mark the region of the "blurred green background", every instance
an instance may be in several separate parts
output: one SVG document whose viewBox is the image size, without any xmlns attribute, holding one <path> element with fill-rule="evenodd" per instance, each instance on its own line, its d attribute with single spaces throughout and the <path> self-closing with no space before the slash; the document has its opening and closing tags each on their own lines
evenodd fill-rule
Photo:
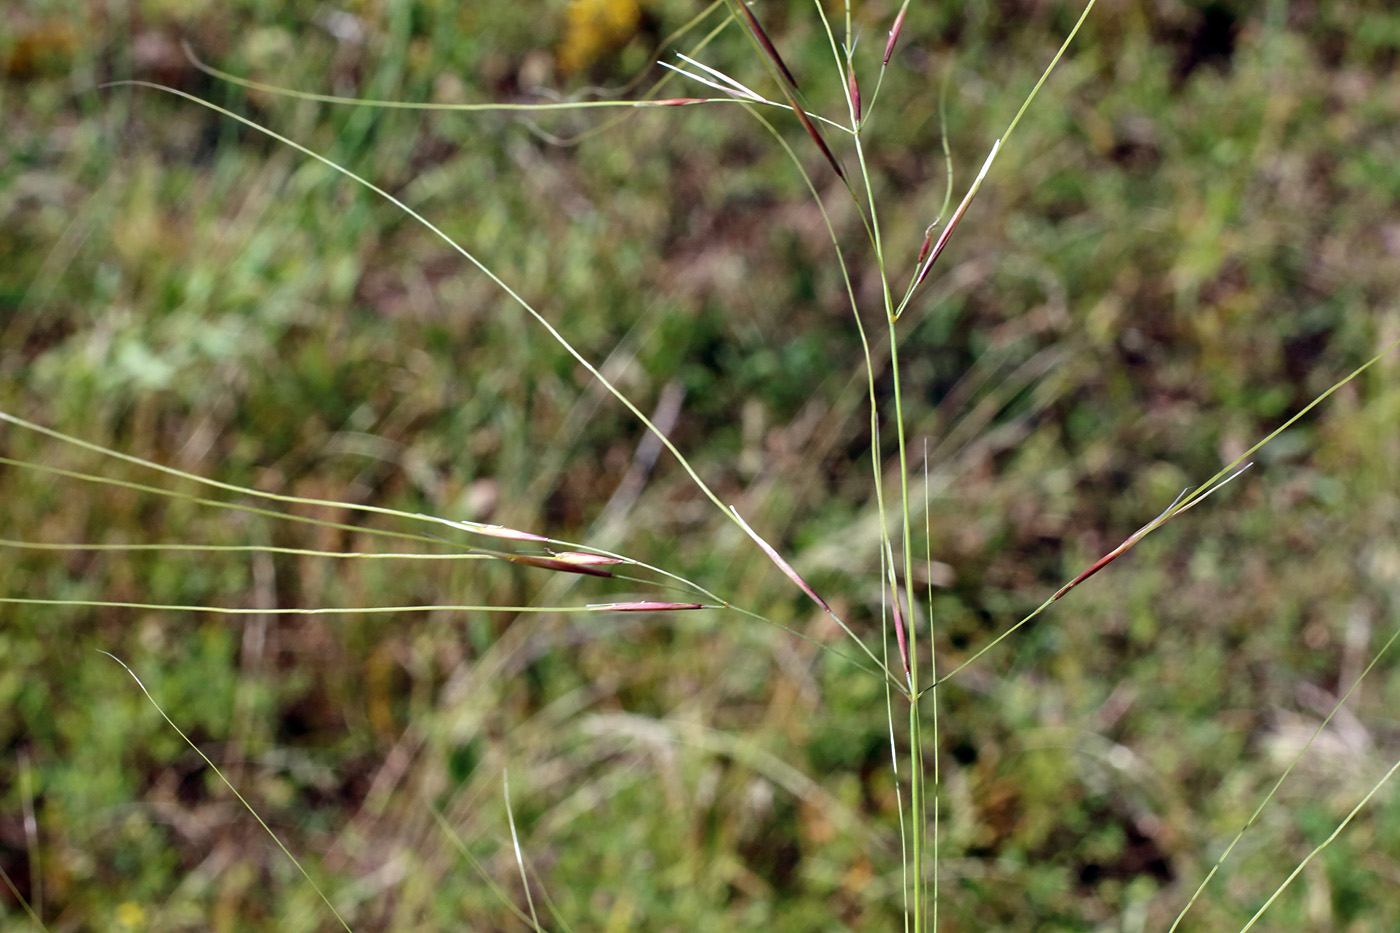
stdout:
<svg viewBox="0 0 1400 933">
<path fill-rule="evenodd" d="M 736 106 L 521 117 L 349 109 L 245 91 L 194 70 L 180 42 L 224 70 L 305 91 L 422 102 L 535 101 L 654 78 L 655 45 L 701 8 L 688 2 L 93 2 L 30 0 L 0 26 L 0 409 L 108 448 L 258 490 L 504 524 L 627 552 L 829 644 L 841 636 L 709 503 L 570 357 L 469 263 L 385 201 L 232 121 L 168 94 L 100 83 L 133 76 L 199 95 L 290 136 L 382 185 L 478 254 L 669 430 L 709 483 L 785 553 L 868 641 L 879 642 L 880 570 L 861 351 L 821 217 L 780 147 Z M 442 825 L 523 905 L 502 792 L 506 768 L 522 851 L 575 930 L 889 929 L 898 924 L 901 858 L 881 684 L 794 637 L 736 614 L 360 614 L 353 607 L 420 604 L 577 605 L 665 592 L 511 565 L 330 559 L 275 552 L 34 549 L 28 543 L 256 545 L 325 550 L 413 550 L 370 534 L 405 525 L 347 509 L 281 509 L 350 526 L 335 530 L 0 465 L 0 596 L 255 608 L 254 616 L 0 604 L 0 864 L 51 930 L 330 930 L 334 921 L 288 860 L 101 648 L 122 657 L 322 884 L 355 930 L 522 929 Z M 931 563 L 918 564 L 942 671 L 962 662 L 1097 557 L 1400 335 L 1399 15 L 1385 3 L 1102 2 L 1010 142 L 900 331 L 906 410 L 920 491 L 927 448 Z M 1386 358 L 1261 452 L 1254 469 L 1016 633 L 939 692 L 944 930 L 1163 930 L 1323 717 L 1400 626 L 1400 363 Z M 960 195 L 1080 11 L 1057 2 L 916 3 L 865 136 L 896 288 L 944 198 L 939 87 Z M 1189 914 L 1184 929 L 1236 930 L 1400 756 L 1400 668 L 1383 654 Z M 1375 931 L 1400 929 L 1400 795 L 1387 786 L 1264 917 L 1265 930 Z M 761 0 L 758 11 L 819 113 L 844 119 L 842 93 L 812 5 Z M 772 111 L 833 211 L 883 368 L 879 280 L 849 201 L 791 116 Z M 6 425 L 0 451 L 8 459 L 205 495 L 209 490 Z M 868 103 L 895 0 L 856 4 L 859 73 Z M 764 68 L 732 28 L 703 57 L 766 90 Z M 33 928 L 9 892 L 0 895 L 0 929 Z M 878 381 L 888 453 L 892 384 Z M 573 147 L 549 141 L 607 126 Z M 278 610 L 347 607 L 322 617 Z"/>
</svg>

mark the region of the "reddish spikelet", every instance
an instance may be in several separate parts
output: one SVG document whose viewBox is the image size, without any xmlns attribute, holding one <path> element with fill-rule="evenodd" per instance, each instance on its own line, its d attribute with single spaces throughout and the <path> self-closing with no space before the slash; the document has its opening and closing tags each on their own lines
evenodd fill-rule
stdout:
<svg viewBox="0 0 1400 933">
<path fill-rule="evenodd" d="M 810 586 L 780 554 L 754 531 L 739 515 L 731 505 L 730 512 L 744 531 L 756 542 L 775 565 L 807 595 L 830 615 L 832 611 L 828 603 L 813 590 Z"/>
<path fill-rule="evenodd" d="M 1065 585 L 1052 596 L 1051 601 L 1055 601 L 1062 597 L 1072 589 L 1105 567 L 1124 552 L 1129 545 L 1129 541 L 1121 545 L 1102 557 L 1071 581 Z"/>
<path fill-rule="evenodd" d="M 855 122 L 859 123 L 862 115 L 861 98 L 855 71 L 851 69 L 849 74 L 848 83 L 848 93 Z"/>
<path fill-rule="evenodd" d="M 797 89 L 797 83 L 794 77 L 783 61 L 775 47 L 754 15 L 745 4 L 743 0 L 738 0 L 737 5 L 744 15 L 756 39 L 765 52 L 793 89 Z"/>
<path fill-rule="evenodd" d="M 626 563 L 622 558 L 584 552 L 566 551 L 564 552 L 553 552 L 552 556 L 556 559 L 572 564 L 588 566 L 605 565 L 612 565 Z"/>
<path fill-rule="evenodd" d="M 934 262 L 943 250 L 949 237 L 960 221 L 965 209 L 965 202 L 954 215 L 954 216 L 939 238 L 928 259 L 926 264 L 922 266 L 921 270 L 915 285 L 922 284 L 930 272 Z"/>
<path fill-rule="evenodd" d="M 516 540 L 540 542 L 545 542 L 550 540 L 546 537 L 498 525 L 463 524 L 462 526 L 476 533 L 493 537 Z"/>
<path fill-rule="evenodd" d="M 900 9 L 888 36 L 887 46 L 884 52 L 883 61 L 883 65 L 887 66 L 903 25 L 908 4 L 907 0 Z"/>
<path fill-rule="evenodd" d="M 513 563 L 546 569 L 599 577 L 610 578 L 614 576 L 611 572 L 592 566 L 551 557 L 543 557 L 527 555 L 502 555 L 503 559 L 507 560 Z"/>
<path fill-rule="evenodd" d="M 933 232 L 937 225 L 936 221 L 926 229 L 926 234 L 923 242 L 916 262 L 916 266 L 921 266 L 928 257 L 932 244 L 932 238 Z"/>
<path fill-rule="evenodd" d="M 977 192 L 999 150 L 1002 139 L 998 139 L 994 144 L 978 175 L 957 208 L 932 249 L 915 282 L 916 287 L 923 282 L 966 212 L 971 201 Z"/>
<path fill-rule="evenodd" d="M 1075 578 L 1060 588 L 1051 598 L 1052 603 L 1102 569 L 1133 546 L 1154 526 L 1159 527 L 1176 514 L 1172 511 L 1187 491 L 1184 491 L 1156 518 L 1141 527 L 1110 552 L 1101 557 Z M 1252 465 L 1252 462 L 1205 493 L 1208 495 L 1238 476 Z"/>
<path fill-rule="evenodd" d="M 846 177 L 840 164 L 820 134 L 817 128 L 793 96 L 789 94 L 789 102 L 806 130 L 816 143 L 826 159 L 840 178 L 844 181 Z"/>
<path fill-rule="evenodd" d="M 668 107 L 683 106 L 704 103 L 706 99 L 700 98 L 686 97 L 688 98 L 678 98 L 662 99 L 651 101 L 638 101 L 635 105 L 640 107 L 645 106 L 664 106 Z"/>
<path fill-rule="evenodd" d="M 591 611 L 641 612 L 694 610 L 706 608 L 703 604 L 691 603 L 666 602 L 644 600 L 601 604 L 590 604 L 586 608 Z"/>
<path fill-rule="evenodd" d="M 903 667 L 906 677 L 912 685 L 912 679 L 910 658 L 906 640 L 905 627 L 897 590 L 893 600 L 893 614 L 897 643 Z"/>
</svg>

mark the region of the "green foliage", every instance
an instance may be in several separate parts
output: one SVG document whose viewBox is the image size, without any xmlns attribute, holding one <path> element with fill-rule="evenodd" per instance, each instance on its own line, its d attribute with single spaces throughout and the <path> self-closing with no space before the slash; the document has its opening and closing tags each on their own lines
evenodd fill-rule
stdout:
<svg viewBox="0 0 1400 933">
<path fill-rule="evenodd" d="M 537 85 L 623 84 L 649 45 L 695 14 L 689 3 L 645 3 L 636 29 L 570 79 L 554 74 L 568 20 L 519 3 L 147 4 L 131 21 L 41 1 L 0 42 L 6 133 L 0 148 L 0 409 L 120 452 L 255 489 L 527 528 L 624 552 L 677 572 L 816 640 L 841 646 L 839 633 L 661 456 L 634 499 L 614 498 L 644 432 L 463 258 L 379 198 L 199 107 L 146 89 L 96 86 L 126 76 L 167 83 L 248 115 L 381 184 L 480 254 L 649 413 L 673 383 L 685 396 L 671 435 L 711 485 L 769 537 L 871 643 L 879 641 L 880 576 L 862 357 L 820 216 L 779 150 L 738 107 L 645 110 L 570 149 L 543 142 L 609 121 L 608 111 L 518 117 L 332 107 L 230 86 L 188 66 L 175 36 L 223 70 L 306 91 L 446 103 L 526 98 Z M 325 909 L 218 780 L 98 648 L 118 654 L 302 860 L 358 930 L 518 925 L 431 817 L 439 811 L 496 880 L 523 904 L 499 787 L 509 765 L 518 832 L 534 873 L 576 929 L 863 929 L 898 922 L 901 860 L 886 708 L 879 683 L 802 641 L 737 614 L 360 614 L 355 606 L 581 604 L 634 597 L 637 585 L 480 562 L 344 560 L 281 552 L 45 551 L 1 548 L 0 596 L 261 608 L 252 616 L 0 604 L 0 865 L 56 928 L 323 928 Z M 915 570 L 934 597 L 913 614 L 943 673 L 978 651 L 1099 555 L 1396 338 L 1394 60 L 1400 15 L 1349 1 L 1281 18 L 1229 4 L 1100 8 L 1012 139 L 902 327 L 903 403 L 915 455 L 929 439 L 931 566 Z M 1160 531 L 939 690 L 942 839 L 940 913 L 948 929 L 1165 929 L 1302 744 L 1400 624 L 1398 365 L 1385 359 L 1264 450 L 1245 479 Z M 893 282 L 901 285 L 944 194 L 938 99 L 944 76 L 957 199 L 1078 12 L 1066 7 L 915 3 L 865 139 Z M 427 544 L 372 537 L 391 520 L 295 504 L 280 511 L 351 527 L 303 525 L 2 465 L 0 538 L 50 543 L 255 545 L 339 551 L 425 550 Z M 1189 915 L 1187 926 L 1237 929 L 1398 757 L 1391 727 L 1400 681 L 1387 654 L 1334 720 Z M 1395 929 L 1400 797 L 1384 789 L 1267 915 L 1280 929 Z M 816 113 L 844 112 L 826 41 L 808 3 L 761 10 Z M 14 460 L 205 495 L 209 490 L 4 426 L 0 454 Z M 832 208 L 883 361 L 874 261 L 855 216 L 793 120 L 774 113 Z M 895 3 L 857 5 L 862 82 L 871 77 Z M 704 58 L 755 87 L 767 80 L 749 45 L 731 31 Z M 889 452 L 893 388 L 876 384 Z M 0 929 L 27 924 L 6 893 Z M 329 617 L 277 611 L 345 606 Z"/>
</svg>

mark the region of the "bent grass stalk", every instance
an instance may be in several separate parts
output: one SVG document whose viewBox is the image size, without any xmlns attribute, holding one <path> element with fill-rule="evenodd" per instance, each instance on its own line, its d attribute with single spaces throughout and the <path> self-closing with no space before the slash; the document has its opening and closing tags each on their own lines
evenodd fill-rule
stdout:
<svg viewBox="0 0 1400 933">
<path fill-rule="evenodd" d="M 914 584 L 908 461 L 896 325 L 969 209 L 998 154 L 1095 5 L 1090 2 L 986 160 L 935 244 L 928 234 L 903 298 L 895 303 L 861 130 L 872 118 L 909 2 L 902 3 L 890 32 L 876 83 L 862 114 L 848 14 L 845 56 L 841 54 L 823 8 L 816 4 L 828 36 L 847 103 L 849 126 L 818 116 L 823 125 L 839 127 L 852 141 L 860 178 L 854 184 L 796 96 L 797 81 L 752 12 L 739 0 L 724 0 L 732 22 L 740 22 L 806 133 L 855 201 L 876 257 L 887 325 L 900 482 L 901 554 L 895 555 L 884 500 L 876 373 L 842 243 L 802 159 L 756 107 L 783 106 L 689 56 L 681 59 L 710 77 L 672 67 L 680 75 L 725 92 L 726 98 L 684 98 L 507 105 L 445 105 L 359 100 L 290 91 L 226 74 L 199 62 L 205 72 L 251 89 L 334 104 L 463 111 L 549 111 L 739 103 L 786 151 L 819 207 L 834 249 L 864 352 L 870 410 L 874 488 L 882 531 L 880 562 L 894 634 L 903 681 L 894 674 L 885 637 L 878 656 L 777 550 L 704 482 L 681 451 L 631 400 L 596 368 L 539 312 L 477 257 L 400 199 L 324 156 L 249 119 L 181 91 L 144 82 L 122 82 L 173 94 L 249 127 L 369 189 L 443 240 L 507 294 L 662 443 L 705 497 L 736 526 L 855 643 L 874 667 L 719 597 L 697 583 L 631 558 L 520 530 L 377 507 L 267 493 L 212 480 L 107 449 L 0 412 L 0 421 L 179 479 L 278 504 L 349 508 L 399 521 L 435 523 L 474 535 L 547 546 L 544 554 L 513 553 L 463 545 L 433 536 L 330 522 L 123 481 L 12 460 L 0 462 L 215 507 L 388 538 L 460 548 L 460 553 L 327 552 L 312 549 L 177 544 L 89 545 L 0 540 L 0 547 L 89 550 L 240 550 L 364 559 L 500 560 L 540 569 L 599 577 L 616 576 L 605 566 L 624 565 L 660 575 L 665 582 L 623 578 L 693 592 L 708 600 L 702 603 L 651 599 L 620 600 L 576 606 L 466 605 L 276 609 L 287 614 L 390 613 L 437 610 L 524 613 L 597 612 L 660 612 L 728 608 L 810 640 L 885 682 L 892 759 L 899 805 L 906 921 L 916 933 L 936 928 L 939 893 L 939 779 L 937 689 L 1172 518 L 1198 504 L 1248 468 L 1247 458 L 1397 346 L 1392 344 L 1322 394 L 1206 482 L 1178 499 L 1023 618 L 946 674 L 938 675 L 930 637 L 930 678 L 920 689 L 920 650 L 913 622 Z M 131 669 L 116 657 L 167 722 L 217 774 L 272 837 L 347 931 L 348 925 L 308 873 L 222 773 L 172 720 Z M 506 811 L 529 914 L 510 902 L 481 865 L 458 847 L 518 918 L 541 930 L 506 784 L 503 779 Z M 3 597 L 0 602 L 16 604 L 96 606 L 234 614 L 263 613 L 267 610 L 76 599 L 50 600 Z M 891 690 L 908 699 L 909 807 L 906 822 Z M 1176 926 L 1309 747 L 1310 738 L 1177 916 Z M 1394 771 L 1393 767 L 1279 888 L 1244 929 L 1248 930 L 1313 856 L 1333 840 Z M 932 792 L 925 779 L 923 728 L 918 701 L 927 693 L 932 703 Z M 1393 635 L 1314 733 L 1313 740 L 1395 640 Z M 931 901 L 926 886 L 928 796 L 933 796 Z M 925 560 L 932 560 L 925 452 Z M 456 838 L 446 820 L 434 809 L 440 827 Z M 941 217 L 951 195 L 951 158 L 948 189 Z M 907 621 L 900 605 L 912 609 Z"/>
<path fill-rule="evenodd" d="M 144 695 L 165 721 L 213 772 L 232 793 L 273 841 L 286 858 L 294 865 L 307 883 L 315 892 L 343 929 L 351 933 L 351 928 L 323 890 L 300 861 L 244 797 L 223 772 L 168 714 L 147 688 L 142 680 L 120 659 L 108 652 L 100 651 L 122 667 L 132 678 Z"/>
</svg>

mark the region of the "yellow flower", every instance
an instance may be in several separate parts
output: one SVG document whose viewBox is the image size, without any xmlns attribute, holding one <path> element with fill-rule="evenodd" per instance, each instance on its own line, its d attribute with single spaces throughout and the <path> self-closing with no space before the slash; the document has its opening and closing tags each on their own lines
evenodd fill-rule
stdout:
<svg viewBox="0 0 1400 933">
<path fill-rule="evenodd" d="M 127 929 L 136 929 L 144 927 L 146 919 L 145 909 L 138 903 L 131 901 L 127 901 L 118 905 L 115 911 L 118 926 Z"/>
<path fill-rule="evenodd" d="M 571 0 L 567 10 L 565 34 L 557 49 L 558 64 L 563 73 L 572 74 L 586 69 L 604 55 L 620 47 L 635 34 L 641 19 L 641 11 L 637 0 Z"/>
</svg>

